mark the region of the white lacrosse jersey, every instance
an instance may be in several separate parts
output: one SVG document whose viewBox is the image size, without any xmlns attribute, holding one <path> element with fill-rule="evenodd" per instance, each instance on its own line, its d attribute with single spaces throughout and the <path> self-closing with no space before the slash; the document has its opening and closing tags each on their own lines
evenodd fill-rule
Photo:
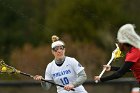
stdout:
<svg viewBox="0 0 140 93">
<path fill-rule="evenodd" d="M 54 60 L 50 63 L 48 65 L 46 69 L 45 75 L 45 79 L 48 80 L 52 80 L 57 84 L 65 86 L 65 85 L 70 84 L 76 80 L 78 76 L 77 74 L 81 71 L 84 70 L 84 66 L 83 68 L 78 61 L 74 58 L 69 57 L 65 57 L 65 61 L 64 62 L 61 66 L 57 66 Z M 75 88 L 74 87 L 75 91 L 67 91 L 63 89 L 65 88 L 58 86 L 57 87 L 57 92 L 60 93 L 87 93 L 87 92 L 82 85 L 79 86 Z"/>
</svg>

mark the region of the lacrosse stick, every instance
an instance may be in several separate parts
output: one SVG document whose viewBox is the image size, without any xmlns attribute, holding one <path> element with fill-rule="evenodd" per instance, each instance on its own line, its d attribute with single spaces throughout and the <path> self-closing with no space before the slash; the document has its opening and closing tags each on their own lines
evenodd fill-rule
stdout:
<svg viewBox="0 0 140 93">
<path fill-rule="evenodd" d="M 112 53 L 112 54 L 111 58 L 107 64 L 108 65 L 110 65 L 113 60 L 120 57 L 121 52 L 118 46 L 118 44 L 116 44 L 116 48 Z M 100 79 L 106 70 L 106 68 L 104 68 L 100 74 L 99 77 Z M 98 83 L 98 80 L 95 80 L 96 83 Z"/>
<path fill-rule="evenodd" d="M 24 72 L 20 72 L 22 71 L 16 69 L 13 67 L 6 64 L 5 63 L 4 61 L 0 59 L 0 73 L 4 73 L 13 74 L 19 74 L 33 78 L 34 76 L 30 74 Z M 57 86 L 64 87 L 63 85 L 60 85 L 49 81 L 44 79 L 41 79 L 41 81 L 47 82 Z M 72 89 L 70 90 L 74 91 L 76 90 Z"/>
</svg>

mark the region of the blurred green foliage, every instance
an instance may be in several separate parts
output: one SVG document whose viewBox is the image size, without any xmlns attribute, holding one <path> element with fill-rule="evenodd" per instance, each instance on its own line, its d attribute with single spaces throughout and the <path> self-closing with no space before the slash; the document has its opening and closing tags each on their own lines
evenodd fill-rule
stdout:
<svg viewBox="0 0 140 93">
<path fill-rule="evenodd" d="M 7 53 L 6 50 L 10 50 L 14 47 L 20 47 L 24 45 L 24 44 L 28 42 L 34 45 L 37 45 L 45 43 L 51 40 L 49 39 L 53 34 L 62 35 L 66 33 L 70 35 L 73 39 L 74 41 L 87 42 L 95 42 L 103 48 L 107 48 L 108 47 L 106 43 L 110 43 L 114 42 L 113 39 L 115 39 L 118 28 L 123 24 L 128 23 L 130 22 L 136 24 L 139 28 L 139 13 L 140 13 L 138 8 L 139 4 L 138 4 L 140 1 L 136 0 L 131 1 L 123 0 L 114 0 L 116 1 L 108 0 L 104 1 L 104 0 L 70 0 L 71 1 L 63 0 L 0 0 L 0 30 L 1 28 L 0 35 L 1 39 L 0 40 L 1 47 L 0 50 L 5 52 L 0 52 L 3 53 Z M 100 38 L 103 37 L 105 38 Z"/>
<path fill-rule="evenodd" d="M 87 45 L 86 47 L 82 47 L 88 54 L 93 54 L 95 55 L 90 55 L 89 59 L 89 65 L 92 60 L 92 56 L 98 56 L 94 58 L 99 59 L 100 54 L 104 54 L 103 60 L 106 55 L 111 53 L 115 46 L 116 35 L 118 30 L 121 25 L 128 23 L 135 23 L 137 32 L 140 31 L 140 12 L 139 8 L 140 0 L 0 0 L 0 57 L 7 60 L 11 58 L 16 58 L 13 55 L 13 51 L 18 50 L 19 55 L 23 53 L 23 55 L 27 51 L 23 51 L 27 44 L 31 44 L 33 47 L 37 47 L 42 46 L 46 44 L 50 46 L 51 41 L 50 39 L 53 34 L 55 34 L 65 39 L 66 37 L 67 36 L 71 38 L 75 45 L 78 46 L 71 49 L 76 49 L 78 53 L 76 55 L 75 51 L 68 53 L 78 57 L 82 62 L 82 58 L 85 62 L 86 56 L 84 60 L 82 53 L 78 51 L 82 51 L 80 47 L 83 45 Z M 92 51 L 99 50 L 94 53 L 90 52 Z M 87 50 L 84 48 L 89 48 L 92 50 Z M 71 43 L 69 46 L 73 47 Z M 90 47 L 88 46 L 93 46 L 94 48 Z M 36 59 L 36 56 L 32 57 Z M 94 60 L 95 62 L 99 60 Z M 67 51 L 73 51 L 69 50 Z M 26 48 L 29 49 L 31 48 Z M 98 64 L 93 64 L 96 65 Z"/>
</svg>

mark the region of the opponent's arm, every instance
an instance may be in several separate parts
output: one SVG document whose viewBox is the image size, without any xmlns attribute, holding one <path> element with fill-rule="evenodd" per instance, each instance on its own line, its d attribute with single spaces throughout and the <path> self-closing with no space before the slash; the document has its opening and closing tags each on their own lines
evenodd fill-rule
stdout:
<svg viewBox="0 0 140 93">
<path fill-rule="evenodd" d="M 120 67 L 116 67 L 112 66 L 111 67 L 110 71 L 116 71 L 120 69 Z"/>
<path fill-rule="evenodd" d="M 120 67 L 111 66 L 110 71 L 117 71 L 121 68 Z M 131 72 L 130 68 L 127 72 Z"/>
<path fill-rule="evenodd" d="M 131 62 L 125 62 L 125 64 L 118 70 L 114 73 L 112 75 L 101 78 L 100 77 L 100 81 L 104 82 L 105 81 L 119 78 L 123 76 L 126 72 L 128 72 L 133 65 L 135 63 Z"/>
</svg>

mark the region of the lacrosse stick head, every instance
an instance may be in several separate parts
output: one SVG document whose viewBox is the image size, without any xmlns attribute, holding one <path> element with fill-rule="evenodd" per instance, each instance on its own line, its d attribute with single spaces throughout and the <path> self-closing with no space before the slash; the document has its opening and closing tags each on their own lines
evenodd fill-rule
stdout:
<svg viewBox="0 0 140 93">
<path fill-rule="evenodd" d="M 117 46 L 115 53 L 115 59 L 123 56 L 121 54 L 122 52 L 120 50 L 120 49 L 117 43 L 116 44 L 116 48 Z"/>
<path fill-rule="evenodd" d="M 116 48 L 112 53 L 112 57 L 115 59 L 121 57 L 121 52 L 119 47 L 117 43 L 116 44 Z"/>
<path fill-rule="evenodd" d="M 10 66 L 6 64 L 5 63 L 1 58 L 0 61 L 0 73 L 6 73 L 10 74 L 15 73 L 19 73 L 19 71 L 15 69 L 15 68 Z"/>
<path fill-rule="evenodd" d="M 140 36 L 136 33 L 135 29 L 135 25 L 133 24 L 126 24 L 122 26 L 121 26 L 119 30 L 118 31 L 117 38 L 120 44 L 121 43 L 126 43 L 131 45 L 135 47 L 140 49 Z"/>
</svg>

